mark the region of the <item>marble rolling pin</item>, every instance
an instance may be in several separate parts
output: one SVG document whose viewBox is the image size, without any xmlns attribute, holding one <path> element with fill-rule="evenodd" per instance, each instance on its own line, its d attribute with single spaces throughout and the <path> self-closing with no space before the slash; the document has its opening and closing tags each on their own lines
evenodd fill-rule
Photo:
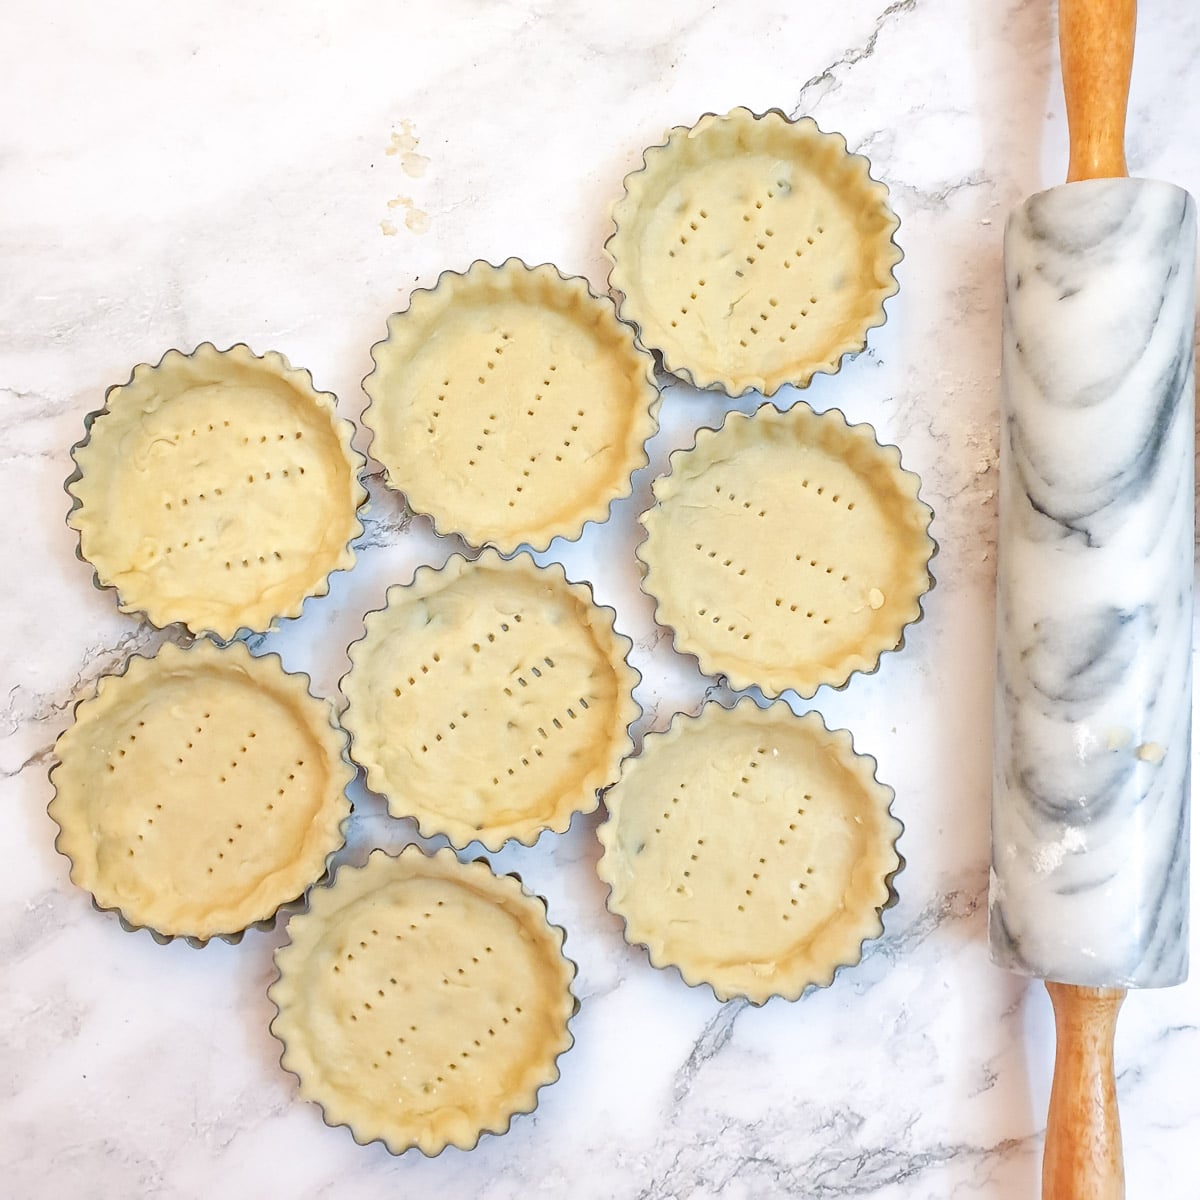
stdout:
<svg viewBox="0 0 1200 1200">
<path fill-rule="evenodd" d="M 1136 0 L 1060 0 L 1060 39 L 1071 148 L 1068 183 L 1032 197 L 1011 215 L 1006 229 L 992 855 L 989 933 L 992 957 L 1003 968 L 1045 979 L 1055 1010 L 1057 1050 L 1043 1165 L 1043 1196 L 1055 1200 L 1108 1200 L 1125 1195 L 1112 1057 L 1116 1014 L 1127 989 L 1176 985 L 1187 976 L 1189 791 L 1194 487 L 1195 204 L 1186 192 L 1168 183 L 1126 178 L 1123 144 Z"/>
</svg>

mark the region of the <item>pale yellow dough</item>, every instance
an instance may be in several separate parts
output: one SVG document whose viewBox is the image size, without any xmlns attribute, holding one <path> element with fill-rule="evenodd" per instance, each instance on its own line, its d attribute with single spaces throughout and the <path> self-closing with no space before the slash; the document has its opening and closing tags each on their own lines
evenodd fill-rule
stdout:
<svg viewBox="0 0 1200 1200">
<path fill-rule="evenodd" d="M 350 448 L 352 425 L 335 417 L 333 396 L 314 391 L 309 373 L 295 370 L 278 353 L 259 357 L 240 344 L 223 353 L 206 342 L 189 356 L 171 350 L 157 366 L 137 366 L 129 383 L 110 391 L 86 441 L 74 452 L 79 471 L 69 489 L 78 502 L 68 521 L 80 534 L 81 555 L 94 565 L 100 581 L 117 589 L 123 611 L 144 611 L 157 626 L 183 621 L 193 633 L 210 632 L 226 640 L 242 628 L 263 631 L 278 617 L 298 615 L 305 597 L 326 592 L 328 573 L 354 564 L 349 542 L 362 531 L 355 512 L 366 496 L 357 476 L 363 458 Z"/>
<path fill-rule="evenodd" d="M 847 731 L 829 731 L 816 713 L 798 717 L 781 701 L 762 711 L 747 699 L 731 710 L 709 703 L 698 718 L 677 718 L 666 734 L 649 734 L 640 757 L 625 762 L 620 781 L 605 794 L 608 821 L 598 829 L 603 851 L 597 871 L 611 889 L 609 908 L 624 918 L 629 942 L 645 945 L 655 966 L 675 965 L 689 984 L 708 983 L 722 1001 L 741 995 L 758 1004 L 775 995 L 796 999 L 807 986 L 829 984 L 838 968 L 859 962 L 862 942 L 882 932 L 881 910 L 889 900 L 889 880 L 901 865 L 894 845 L 903 827 L 888 811 L 894 792 L 874 779 L 875 760 L 855 754 Z"/>
<path fill-rule="evenodd" d="M 341 824 L 351 809 L 344 791 L 354 773 L 343 757 L 347 737 L 333 725 L 331 706 L 309 695 L 306 676 L 285 674 L 277 657 L 254 658 L 240 641 L 223 649 L 203 640 L 186 651 L 167 643 L 153 659 L 133 657 L 125 674 L 103 679 L 96 697 L 79 705 L 73 725 L 59 738 L 51 778 L 57 792 L 48 811 L 61 828 L 57 848 L 71 859 L 71 880 L 92 893 L 99 908 L 118 910 L 129 924 L 200 941 L 237 932 L 274 914 L 323 874 L 326 858 L 343 843 Z"/>
<path fill-rule="evenodd" d="M 671 129 L 666 144 L 646 150 L 644 167 L 625 178 L 626 193 L 613 208 L 616 230 L 606 246 L 613 267 L 609 282 L 622 296 L 619 313 L 639 327 L 644 342 L 662 352 L 666 367 L 702 387 L 719 387 L 735 395 L 753 388 L 770 395 L 785 383 L 806 386 L 817 371 L 836 372 L 843 356 L 863 349 L 868 329 L 885 321 L 883 301 L 899 289 L 892 271 L 903 255 L 892 239 L 899 223 L 888 204 L 886 186 L 870 177 L 867 159 L 849 154 L 841 134 L 823 134 L 809 117 L 792 122 L 777 110 L 759 116 L 739 107 L 724 116 L 707 116 L 694 127 Z"/>
<path fill-rule="evenodd" d="M 509 552 L 524 543 L 543 550 L 554 536 L 578 537 L 586 520 L 604 520 L 612 500 L 630 494 L 632 473 L 647 462 L 643 444 L 656 428 L 657 393 L 650 356 L 636 346 L 631 329 L 617 320 L 611 302 L 592 296 L 584 279 L 563 277 L 550 265 L 531 269 L 512 258 L 498 268 L 478 261 L 463 275 L 445 272 L 434 290 L 414 292 L 408 310 L 389 317 L 387 339 L 372 348 L 375 368 L 363 384 L 372 401 L 362 420 L 374 432 L 373 453 L 386 468 L 388 485 L 404 491 L 413 508 L 432 517 L 440 533 L 458 532 L 474 545 L 489 543 Z"/>
<path fill-rule="evenodd" d="M 350 647 L 352 669 L 342 682 L 348 705 L 342 720 L 352 735 L 353 756 L 366 768 L 368 786 L 385 796 L 392 815 L 416 817 L 423 835 L 445 834 L 456 847 L 477 840 L 494 850 L 511 837 L 530 845 L 543 830 L 564 831 L 575 812 L 590 812 L 598 805 L 598 790 L 615 778 L 621 757 L 632 747 L 628 727 L 639 711 L 632 695 L 637 676 L 624 660 L 631 643 L 613 630 L 613 611 L 596 606 L 587 587 L 568 583 L 560 566 L 539 568 L 527 554 L 508 561 L 487 550 L 474 562 L 455 555 L 442 570 L 421 569 L 410 586 L 389 588 L 386 608 L 367 615 L 365 637 Z"/>
<path fill-rule="evenodd" d="M 918 497 L 919 477 L 901 468 L 898 449 L 878 444 L 870 425 L 849 426 L 839 411 L 817 414 L 801 402 L 785 413 L 765 404 L 751 417 L 731 412 L 721 430 L 701 429 L 694 448 L 672 454 L 670 473 L 654 482 L 655 504 L 642 518 L 648 536 L 638 552 L 648 567 L 644 587 L 658 601 L 657 620 L 675 630 L 678 649 L 697 655 L 704 673 L 726 675 L 735 690 L 757 685 L 772 696 L 790 688 L 808 698 L 823 684 L 842 686 L 853 672 L 873 670 L 882 652 L 898 646 L 905 626 L 920 616 L 920 598 L 931 584 L 928 566 L 935 545 L 928 532 L 933 513 Z"/>
<path fill-rule="evenodd" d="M 448 1145 L 470 1150 L 483 1132 L 506 1132 L 513 1115 L 533 1111 L 539 1088 L 558 1079 L 557 1057 L 572 1045 L 567 1023 L 575 1008 L 570 986 L 576 969 L 562 954 L 563 931 L 547 923 L 544 905 L 510 876 L 496 877 L 482 861 L 461 865 L 448 849 L 429 857 L 411 845 L 394 859 L 377 850 L 362 869 L 341 868 L 331 886 L 312 891 L 309 912 L 291 918 L 288 930 L 291 941 L 275 953 L 280 976 L 268 992 L 279 1011 L 271 1030 L 284 1043 L 283 1066 L 299 1077 L 301 1095 L 320 1104 L 330 1125 L 346 1124 L 360 1143 L 381 1139 L 394 1154 L 415 1147 L 432 1156 Z"/>
</svg>

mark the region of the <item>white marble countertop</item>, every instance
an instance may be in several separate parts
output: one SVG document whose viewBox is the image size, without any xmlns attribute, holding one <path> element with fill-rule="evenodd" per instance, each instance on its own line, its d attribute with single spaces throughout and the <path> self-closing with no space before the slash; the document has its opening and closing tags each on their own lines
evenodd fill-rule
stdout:
<svg viewBox="0 0 1200 1200">
<path fill-rule="evenodd" d="M 535 1196 L 624 1197 L 1023 1197 L 1036 1194 L 1054 1041 L 1045 990 L 989 965 L 986 930 L 1001 235 L 1006 212 L 1025 195 L 1062 180 L 1065 140 L 1051 0 L 844 0 L 840 3 L 443 2 L 181 6 L 60 1 L 9 8 L 0 53 L 0 447 L 3 686 L 0 763 L 0 1193 L 14 1197 Z M 69 883 L 46 811 L 53 742 L 98 676 L 163 636 L 119 613 L 75 556 L 62 487 L 84 416 L 135 364 L 205 340 L 281 350 L 358 417 L 371 345 L 413 288 L 476 258 L 550 261 L 604 289 L 607 212 L 624 176 L 668 127 L 737 105 L 811 115 L 870 157 L 902 220 L 901 290 L 865 352 L 834 377 L 818 376 L 803 398 L 873 424 L 923 477 L 941 548 L 925 620 L 877 673 L 812 703 L 877 758 L 906 828 L 899 903 L 861 965 L 797 1004 L 722 1005 L 626 946 L 594 874 L 596 817 L 576 820 L 569 834 L 493 856 L 546 896 L 579 965 L 576 1043 L 535 1113 L 472 1152 L 396 1158 L 326 1126 L 279 1067 L 265 992 L 281 930 L 199 950 L 125 933 Z M 1130 1196 L 1194 1194 L 1193 1138 L 1200 1133 L 1200 981 L 1128 998 L 1118 1027 L 1117 1060 Z M 646 728 L 704 696 L 694 660 L 674 658 L 638 586 L 636 516 L 669 452 L 729 409 L 756 406 L 669 385 L 649 467 L 608 524 L 544 555 L 593 582 L 635 644 Z M 451 551 L 382 488 L 376 464 L 358 566 L 263 644 L 333 696 L 352 640 L 387 586 Z M 1181 117 L 1200 110 L 1200 10 L 1189 0 L 1143 5 L 1129 124 L 1130 170 L 1200 190 L 1200 145 Z M 350 858 L 414 838 L 356 783 Z"/>
</svg>

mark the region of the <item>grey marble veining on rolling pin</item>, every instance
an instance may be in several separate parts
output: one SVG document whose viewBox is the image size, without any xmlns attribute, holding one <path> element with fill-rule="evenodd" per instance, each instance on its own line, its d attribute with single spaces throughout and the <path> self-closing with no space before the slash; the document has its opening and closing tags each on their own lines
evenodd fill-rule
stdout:
<svg viewBox="0 0 1200 1200">
<path fill-rule="evenodd" d="M 1006 232 L 1000 499 L 990 933 L 993 960 L 1014 971 L 1085 986 L 1168 986 L 1186 978 L 1193 548 L 1195 205 L 1188 193 L 1165 182 L 1120 179 L 1076 182 L 1034 196 L 1011 216 Z"/>
</svg>

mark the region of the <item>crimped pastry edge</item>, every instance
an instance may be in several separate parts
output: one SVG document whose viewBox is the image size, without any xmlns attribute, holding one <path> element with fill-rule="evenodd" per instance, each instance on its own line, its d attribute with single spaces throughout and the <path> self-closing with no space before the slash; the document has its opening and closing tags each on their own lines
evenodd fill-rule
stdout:
<svg viewBox="0 0 1200 1200">
<path fill-rule="evenodd" d="M 650 504 L 638 517 L 644 534 L 633 551 L 642 568 L 641 592 L 654 603 L 655 621 L 671 634 L 671 643 L 676 652 L 696 657 L 702 674 L 725 681 L 734 692 L 757 687 L 767 699 L 774 699 L 791 690 L 804 699 L 811 699 L 823 685 L 837 691 L 844 690 L 855 676 L 876 674 L 886 654 L 898 653 L 905 648 L 907 632 L 925 619 L 924 601 L 937 584 L 931 565 L 941 549 L 930 531 L 935 514 L 931 506 L 920 498 L 921 477 L 902 465 L 899 450 L 893 443 L 881 443 L 873 426 L 867 423 L 850 424 L 841 409 L 831 408 L 819 414 L 804 401 L 797 401 L 790 409 L 780 410 L 768 401 L 750 414 L 731 409 L 717 426 L 699 426 L 691 444 L 672 451 L 667 470 L 653 481 Z M 875 653 L 847 657 L 843 678 L 816 679 L 801 677 L 776 687 L 766 680 L 722 667 L 695 639 L 666 621 L 659 594 L 650 583 L 653 567 L 645 555 L 651 532 L 645 523 L 660 506 L 656 491 L 660 482 L 671 477 L 678 462 L 724 432 L 729 426 L 760 419 L 786 421 L 791 413 L 798 410 L 819 419 L 840 420 L 849 431 L 861 431 L 857 436 L 869 437 L 881 451 L 895 450 L 895 466 L 905 479 L 912 478 L 912 500 L 929 515 L 923 526 L 930 551 L 923 564 L 924 586 L 914 593 L 916 613 L 899 627 L 895 641 L 881 642 Z"/>
<path fill-rule="evenodd" d="M 348 753 L 349 737 L 337 721 L 332 703 L 312 693 L 310 675 L 286 670 L 279 654 L 253 655 L 241 640 L 223 647 L 207 639 L 198 639 L 185 646 L 167 642 L 151 654 L 132 654 L 115 670 L 101 675 L 91 695 L 82 697 L 72 705 L 72 721 L 56 740 L 48 775 L 54 794 L 47 805 L 47 813 L 58 829 L 54 842 L 55 849 L 70 863 L 71 882 L 89 893 L 93 907 L 97 912 L 116 915 L 121 928 L 128 933 L 146 932 L 161 946 L 179 939 L 194 949 L 202 949 L 214 939 L 233 945 L 239 945 L 248 929 L 267 931 L 275 927 L 280 915 L 295 910 L 310 888 L 328 877 L 332 861 L 345 845 L 347 828 L 354 809 L 345 792 L 358 772 Z M 77 726 L 76 716 L 80 707 L 97 700 L 105 689 L 134 672 L 148 672 L 161 654 L 185 656 L 194 653 L 243 654 L 255 664 L 275 664 L 254 669 L 277 670 L 293 690 L 320 705 L 325 712 L 329 729 L 339 743 L 338 753 L 330 764 L 342 763 L 344 777 L 340 794 L 344 803 L 344 812 L 331 824 L 330 845 L 317 876 L 304 884 L 295 895 L 281 902 L 271 914 L 248 922 L 240 929 L 213 933 L 205 937 L 161 931 L 151 924 L 134 920 L 119 906 L 102 906 L 91 890 L 75 882 L 76 859 L 64 843 L 71 841 L 55 813 L 61 795 L 55 776 L 61 766 L 60 747 Z"/>
<path fill-rule="evenodd" d="M 614 504 L 628 497 L 633 491 L 632 476 L 650 462 L 646 444 L 658 429 L 657 415 L 661 399 L 652 356 L 638 339 L 632 325 L 622 319 L 614 306 L 612 316 L 615 329 L 622 334 L 628 333 L 631 353 L 642 366 L 634 377 L 647 395 L 639 453 L 631 457 L 620 480 L 611 492 L 583 511 L 577 520 L 558 527 L 532 530 L 525 538 L 493 538 L 482 535 L 479 529 L 465 529 L 448 524 L 428 495 L 392 478 L 391 468 L 379 453 L 380 434 L 372 410 L 382 403 L 370 384 L 379 369 L 380 355 L 393 340 L 396 322 L 410 318 L 415 306 L 419 314 L 438 295 L 441 300 L 469 287 L 488 272 L 506 272 L 513 281 L 539 279 L 548 286 L 562 285 L 571 290 L 574 302 L 607 305 L 610 299 L 597 293 L 583 276 L 566 275 L 558 266 L 548 263 L 530 265 L 514 255 L 497 264 L 477 258 L 463 272 L 445 268 L 431 287 L 414 289 L 406 307 L 389 315 L 386 335 L 370 347 L 373 368 L 360 383 L 368 401 L 360 416 L 360 422 L 371 436 L 370 451 L 383 468 L 384 485 L 401 493 L 412 511 L 430 519 L 435 535 L 445 538 L 457 536 L 473 548 L 492 547 L 509 556 L 524 546 L 536 552 L 545 551 L 556 537 L 568 542 L 578 540 L 587 525 L 607 522 Z"/>
<path fill-rule="evenodd" d="M 893 811 L 895 791 L 877 778 L 878 760 L 855 749 L 852 733 L 845 729 L 830 729 L 821 713 L 811 710 L 798 716 L 782 699 L 760 704 L 746 695 L 727 702 L 719 699 L 706 700 L 695 713 L 675 712 L 665 731 L 647 733 L 646 740 L 677 738 L 716 709 L 733 714 L 746 705 L 761 713 L 781 712 L 783 720 L 816 721 L 825 733 L 844 738 L 844 746 L 861 778 L 892 795 L 883 813 L 894 832 L 887 843 L 896 861 L 880 878 L 887 897 L 872 910 L 878 920 L 878 929 L 863 932 L 861 938 L 845 942 L 845 956 L 830 965 L 827 976 L 757 993 L 726 989 L 686 965 L 666 959 L 661 946 L 631 932 L 628 916 L 612 906 L 614 880 L 605 863 L 613 849 L 616 820 L 610 810 L 595 832 L 602 850 L 597 863 L 597 875 L 607 888 L 606 909 L 621 921 L 623 938 L 629 946 L 644 949 L 651 964 L 656 969 L 674 971 L 689 987 L 708 988 L 719 1002 L 741 998 L 758 1008 L 775 997 L 793 1002 L 830 985 L 843 970 L 860 964 L 867 944 L 883 935 L 883 913 L 900 902 L 895 880 L 908 864 L 898 845 L 905 827 Z M 644 747 L 623 762 L 620 783 L 644 754 Z M 607 807 L 610 788 L 604 793 Z"/>
<path fill-rule="evenodd" d="M 340 864 L 326 880 L 308 889 L 299 907 L 288 916 L 287 941 L 277 948 L 273 956 L 274 974 L 266 993 L 276 1012 L 269 1024 L 269 1031 L 281 1045 L 280 1068 L 303 1085 L 303 1077 L 284 1062 L 290 1052 L 287 1036 L 278 1026 L 283 1013 L 279 988 L 285 979 L 278 957 L 292 946 L 291 918 L 304 916 L 311 912 L 313 900 L 333 887 L 342 871 L 364 871 L 377 857 L 394 861 L 408 855 L 419 855 L 428 860 L 442 862 L 467 871 L 481 870 L 498 883 L 512 879 L 524 899 L 541 903 L 546 926 L 552 938 L 557 937 L 558 958 L 561 962 L 565 989 L 572 1001 L 563 1025 L 565 1044 L 554 1055 L 549 1064 L 546 1078 L 534 1088 L 524 1104 L 511 1110 L 491 1127 L 481 1128 L 474 1141 L 465 1146 L 448 1140 L 433 1154 L 414 1142 L 397 1149 L 384 1135 L 362 1136 L 350 1121 L 338 1119 L 320 1099 L 313 1099 L 321 1114 L 322 1122 L 330 1128 L 346 1127 L 357 1145 L 365 1146 L 377 1141 L 395 1157 L 417 1148 L 426 1158 L 437 1158 L 449 1147 L 466 1151 L 474 1149 L 485 1135 L 500 1136 L 508 1132 L 514 1118 L 535 1112 L 542 1089 L 558 1081 L 561 1075 L 560 1060 L 574 1047 L 575 1041 L 570 1025 L 582 1007 L 572 985 L 578 976 L 578 965 L 566 953 L 567 930 L 549 921 L 547 899 L 527 888 L 517 871 L 497 876 L 487 858 L 481 856 L 464 863 L 449 847 L 429 853 L 413 842 L 395 853 L 379 848 L 373 849 L 362 867 Z"/>
<path fill-rule="evenodd" d="M 299 618 L 307 599 L 327 595 L 333 573 L 352 569 L 356 559 L 353 544 L 364 532 L 358 515 L 370 499 L 361 477 L 367 459 L 351 446 L 356 426 L 336 413 L 336 395 L 316 388 L 310 371 L 293 366 L 286 356 L 276 350 L 258 354 L 242 341 L 222 349 L 207 340 L 189 351 L 169 347 L 155 364 L 142 362 L 133 367 L 127 381 L 107 387 L 102 405 L 84 416 L 84 436 L 71 447 L 70 454 L 75 467 L 62 486 L 71 500 L 65 524 L 76 533 L 75 557 L 92 569 L 92 585 L 98 591 L 114 592 L 120 612 L 143 617 L 158 629 L 179 625 L 195 637 L 207 637 L 221 644 L 275 628 L 280 620 Z M 147 377 L 175 363 L 209 353 L 236 358 L 243 366 L 250 362 L 261 363 L 328 413 L 333 431 L 350 469 L 352 516 L 343 550 L 322 577 L 283 611 L 273 615 L 268 621 L 217 629 L 204 626 L 194 628 L 184 619 L 163 620 L 156 616 L 156 606 L 128 600 L 117 585 L 107 580 L 102 567 L 85 556 L 82 544 L 86 525 L 85 504 L 77 492 L 86 475 L 79 456 L 87 457 L 96 421 L 111 411 L 112 399 L 129 388 L 145 382 Z"/>
<path fill-rule="evenodd" d="M 864 155 L 851 153 L 841 132 L 823 132 L 811 116 L 793 117 L 775 106 L 758 113 L 740 105 L 723 114 L 704 112 L 692 126 L 680 125 L 667 129 L 663 141 L 644 149 L 641 164 L 623 178 L 623 194 L 609 205 L 613 229 L 603 246 L 610 265 L 609 288 L 616 295 L 618 316 L 635 327 L 640 344 L 658 353 L 665 371 L 701 390 L 719 390 L 734 399 L 756 390 L 769 398 L 786 384 L 806 388 L 816 374 L 838 374 L 845 359 L 864 350 L 869 331 L 887 323 L 885 303 L 901 289 L 894 270 L 905 257 L 895 237 L 901 223 L 890 204 L 888 186 L 870 174 L 871 163 Z M 767 376 L 749 374 L 735 375 L 711 365 L 703 366 L 682 361 L 679 356 L 656 344 L 661 339 L 647 330 L 647 322 L 637 313 L 637 302 L 630 303 L 630 280 L 622 270 L 618 253 L 622 223 L 637 213 L 637 202 L 657 161 L 677 146 L 686 144 L 707 126 L 720 121 L 735 121 L 751 130 L 760 122 L 778 121 L 802 131 L 799 136 L 827 139 L 832 150 L 848 163 L 861 166 L 863 188 L 876 191 L 883 209 L 889 214 L 891 227 L 887 241 L 881 244 L 876 268 L 880 275 L 878 307 L 868 317 L 859 335 L 832 346 L 826 355 L 807 360 L 796 373 Z"/>
<path fill-rule="evenodd" d="M 564 834 L 577 814 L 586 816 L 598 808 L 603 790 L 616 778 L 621 761 L 633 748 L 632 728 L 643 712 L 634 694 L 642 679 L 641 672 L 629 662 L 633 641 L 615 629 L 616 609 L 597 602 L 591 581 L 570 579 L 561 563 L 538 564 L 527 550 L 504 554 L 489 546 L 481 551 L 452 553 L 443 565 L 420 564 L 409 583 L 388 586 L 383 604 L 363 616 L 362 633 L 348 645 L 346 653 L 351 665 L 338 682 L 345 703 L 340 719 L 349 736 L 349 758 L 361 766 L 367 788 L 384 799 L 392 817 L 413 819 L 422 838 L 443 836 L 459 851 L 476 842 L 493 854 L 510 842 L 532 847 L 544 833 Z M 355 652 L 369 637 L 372 618 L 387 611 L 393 597 L 409 593 L 419 598 L 436 592 L 438 583 L 479 564 L 522 570 L 537 579 L 548 578 L 597 615 L 612 642 L 609 648 L 620 652 L 609 657 L 618 676 L 617 687 L 620 713 L 615 727 L 624 730 L 623 737 L 615 738 L 604 761 L 604 782 L 596 784 L 589 795 L 581 789 L 583 804 L 561 803 L 548 823 L 515 822 L 478 831 L 464 821 L 448 823 L 443 814 L 401 806 L 392 799 L 397 789 L 377 766 L 361 763 L 355 756 L 355 742 L 362 740 L 351 714 L 354 705 L 345 685 L 356 665 Z"/>
</svg>

